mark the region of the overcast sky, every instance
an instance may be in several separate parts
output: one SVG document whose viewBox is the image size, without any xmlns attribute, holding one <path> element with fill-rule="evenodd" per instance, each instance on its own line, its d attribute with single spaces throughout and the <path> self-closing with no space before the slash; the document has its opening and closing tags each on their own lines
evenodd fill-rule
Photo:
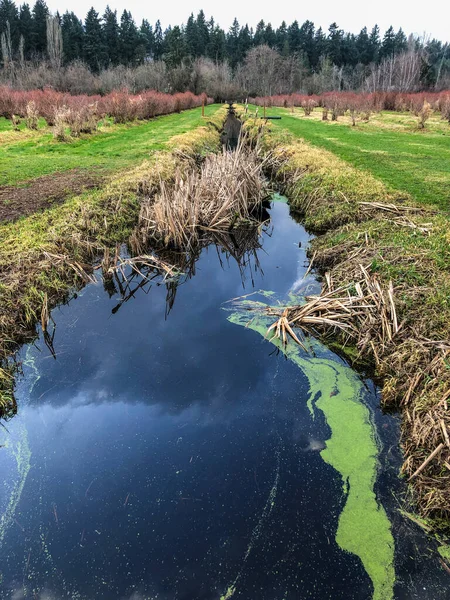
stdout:
<svg viewBox="0 0 450 600">
<path fill-rule="evenodd" d="M 302 3 L 291 0 L 280 0 L 276 1 L 260 0 L 255 5 L 249 2 L 207 2 L 176 0 L 146 3 L 141 0 L 111 0 L 109 4 L 111 8 L 116 9 L 120 15 L 124 8 L 131 11 L 133 16 L 139 24 L 144 17 L 153 24 L 159 18 L 163 27 L 184 23 L 192 11 L 195 15 L 202 7 L 208 19 L 212 15 L 223 28 L 228 29 L 235 16 L 241 25 L 247 23 L 254 28 L 261 19 L 277 28 L 283 19 L 288 24 L 295 20 L 301 23 L 308 19 L 325 29 L 335 20 L 343 30 L 357 33 L 365 24 L 369 29 L 376 23 L 380 26 L 382 33 L 392 24 L 396 30 L 401 26 L 407 34 L 412 33 L 420 35 L 427 34 L 444 41 L 450 41 L 450 0 L 436 0 L 432 2 L 424 2 L 417 0 L 377 0 L 373 2 L 353 0 L 339 3 L 334 0 L 322 0 L 314 6 L 307 2 L 302 8 Z M 63 12 L 67 9 L 84 18 L 91 5 L 102 14 L 107 3 L 94 0 L 46 0 L 50 10 Z"/>
</svg>

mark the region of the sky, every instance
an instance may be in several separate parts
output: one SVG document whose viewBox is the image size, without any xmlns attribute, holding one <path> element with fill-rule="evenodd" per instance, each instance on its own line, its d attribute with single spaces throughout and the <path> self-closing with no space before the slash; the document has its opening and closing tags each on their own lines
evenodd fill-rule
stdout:
<svg viewBox="0 0 450 600">
<path fill-rule="evenodd" d="M 145 3 L 140 0 L 110 0 L 109 4 L 112 9 L 117 9 L 119 16 L 125 8 L 130 11 L 138 24 L 146 17 L 153 25 L 159 18 L 163 27 L 185 23 L 191 12 L 197 14 L 202 7 L 207 17 L 213 16 L 222 27 L 227 30 L 236 16 L 241 25 L 247 24 L 254 28 L 261 19 L 277 28 L 284 19 L 288 25 L 296 19 L 301 23 L 308 19 L 325 30 L 334 21 L 345 31 L 358 33 L 364 25 L 370 29 L 376 22 L 383 33 L 392 24 L 395 29 L 402 27 L 406 34 L 426 35 L 445 41 L 450 41 L 450 2 L 446 0 L 436 0 L 432 3 L 424 3 L 417 0 L 378 0 L 374 2 L 348 1 L 338 3 L 334 0 L 322 0 L 314 5 L 307 3 L 303 9 L 301 3 L 290 0 L 279 0 L 275 2 L 266 0 L 258 0 L 257 8 L 249 2 L 221 2 L 215 3 L 202 1 L 188 2 L 181 0 L 174 0 L 158 3 Z M 102 15 L 108 0 L 46 0 L 51 12 L 70 10 L 83 19 L 92 5 Z"/>
</svg>

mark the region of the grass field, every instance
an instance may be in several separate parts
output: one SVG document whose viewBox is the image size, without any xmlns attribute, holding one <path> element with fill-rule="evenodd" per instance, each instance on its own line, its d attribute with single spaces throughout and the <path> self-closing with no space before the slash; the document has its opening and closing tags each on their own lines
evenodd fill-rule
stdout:
<svg viewBox="0 0 450 600">
<path fill-rule="evenodd" d="M 347 115 L 334 122 L 321 120 L 322 109 L 317 109 L 307 118 L 299 107 L 292 113 L 290 109 L 272 108 L 266 110 L 267 116 L 282 116 L 281 121 L 272 121 L 274 129 L 285 129 L 317 147 L 325 149 L 352 165 L 369 172 L 392 189 L 407 192 L 417 201 L 437 205 L 444 210 L 449 208 L 450 192 L 450 126 L 438 116 L 433 116 L 428 123 L 425 130 L 418 130 L 417 118 L 409 113 L 385 112 L 372 116 L 368 123 L 360 122 L 353 128 Z M 260 107 L 259 114 L 263 114 Z"/>
<path fill-rule="evenodd" d="M 151 152 L 164 149 L 167 142 L 172 136 L 182 134 L 204 123 L 201 114 L 201 107 L 184 112 L 160 117 L 147 121 L 123 125 L 103 124 L 98 132 L 67 143 L 54 140 L 50 129 L 41 121 L 40 128 L 36 133 L 22 128 L 19 132 L 12 131 L 11 123 L 4 118 L 0 118 L 0 186 L 12 185 L 45 175 L 75 169 L 92 169 L 108 172 L 116 172 L 127 167 L 135 165 L 147 158 Z M 206 117 L 212 116 L 218 109 L 218 105 L 211 105 L 205 108 Z"/>
</svg>

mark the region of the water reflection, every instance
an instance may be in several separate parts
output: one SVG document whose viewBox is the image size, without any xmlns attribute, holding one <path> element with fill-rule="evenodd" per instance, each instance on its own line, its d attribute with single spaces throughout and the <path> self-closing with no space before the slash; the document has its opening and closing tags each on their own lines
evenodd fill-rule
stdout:
<svg viewBox="0 0 450 600">
<path fill-rule="evenodd" d="M 3 517 L 0 528 L 1 597 L 94 600 L 148 599 L 219 600 L 236 581 L 233 599 L 369 599 L 373 595 L 370 580 L 356 557 L 341 551 L 335 542 L 338 517 L 344 504 L 341 481 L 335 470 L 324 462 L 319 453 L 330 432 L 320 413 L 313 419 L 306 405 L 308 383 L 298 368 L 273 352 L 269 344 L 227 321 L 220 306 L 229 299 L 263 287 L 285 296 L 304 275 L 307 233 L 289 218 L 287 205 L 275 204 L 271 214 L 276 227 L 265 234 L 263 250 L 253 242 L 241 253 L 228 238 L 219 252 L 209 245 L 176 286 L 176 302 L 168 301 L 168 289 L 154 280 L 128 277 L 105 292 L 100 284 L 86 287 L 76 300 L 52 312 L 56 326 L 51 351 L 42 339 L 21 352 L 24 374 L 17 387 L 20 412 L 8 425 L 9 433 L 0 432 L 2 448 L 0 506 Z M 414 591 L 428 575 L 423 567 L 415 576 Z M 368 389 L 366 401 L 376 403 L 373 389 Z M 182 284 L 195 272 L 195 282 Z"/>
</svg>

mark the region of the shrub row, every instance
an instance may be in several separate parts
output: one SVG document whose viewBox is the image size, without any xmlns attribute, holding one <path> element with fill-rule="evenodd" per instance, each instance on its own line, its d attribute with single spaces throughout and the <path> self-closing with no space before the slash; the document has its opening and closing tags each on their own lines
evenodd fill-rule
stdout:
<svg viewBox="0 0 450 600">
<path fill-rule="evenodd" d="M 424 108 L 428 105 L 435 111 L 441 113 L 443 118 L 450 122 L 450 91 L 428 92 L 413 93 L 391 92 L 360 93 L 346 92 L 329 92 L 316 96 L 310 96 L 299 94 L 282 95 L 252 98 L 248 101 L 259 106 L 274 107 L 302 107 L 307 115 L 316 106 L 320 106 L 326 111 L 330 111 L 334 119 L 348 111 L 352 114 L 361 113 L 368 115 L 372 112 L 378 112 L 382 110 L 401 111 L 408 111 L 420 117 Z"/>
<path fill-rule="evenodd" d="M 104 96 L 72 95 L 50 89 L 26 91 L 14 90 L 3 85 L 0 89 L 0 116 L 12 119 L 18 116 L 26 119 L 33 115 L 30 123 L 37 126 L 36 118 L 43 117 L 49 126 L 53 126 L 57 115 L 63 111 L 69 111 L 73 114 L 79 113 L 85 115 L 88 120 L 94 118 L 98 120 L 107 116 L 113 117 L 116 123 L 128 122 L 137 119 L 147 119 L 196 107 L 214 102 L 206 94 L 196 95 L 190 92 L 178 93 L 172 95 L 154 91 L 147 91 L 137 95 L 132 95 L 125 90 L 113 92 Z"/>
</svg>

